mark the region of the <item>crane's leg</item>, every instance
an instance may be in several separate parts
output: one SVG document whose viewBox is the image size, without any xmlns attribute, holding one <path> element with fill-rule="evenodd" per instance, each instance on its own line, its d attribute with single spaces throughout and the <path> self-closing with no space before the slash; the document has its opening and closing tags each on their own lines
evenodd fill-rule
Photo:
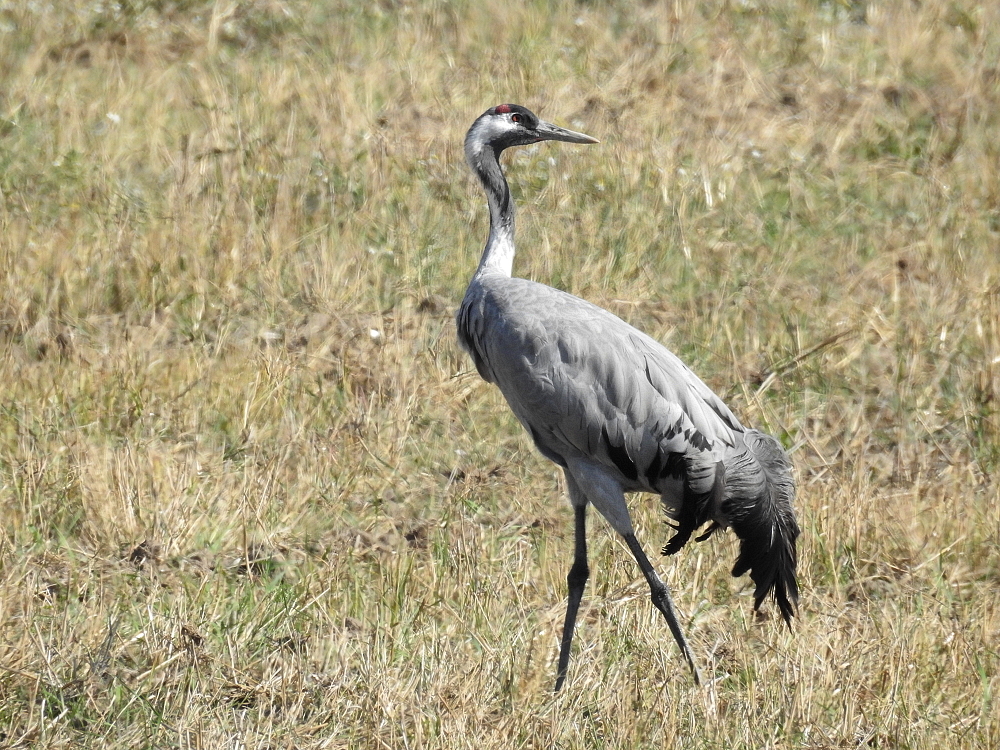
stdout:
<svg viewBox="0 0 1000 750">
<path fill-rule="evenodd" d="M 691 650 L 681 628 L 676 610 L 668 588 L 658 575 L 635 537 L 634 533 L 623 534 L 624 539 L 636 560 L 646 579 L 651 591 L 652 602 L 663 614 L 676 642 L 683 654 L 691 669 L 696 684 L 701 685 L 701 678 Z"/>
<path fill-rule="evenodd" d="M 589 500 L 626 542 L 650 587 L 653 604 L 659 609 L 664 616 L 677 644 L 691 668 L 696 684 L 701 684 L 700 675 L 694 661 L 692 652 L 681 629 L 677 613 L 668 589 L 659 577 L 636 539 L 632 523 L 621 485 L 599 465 L 585 459 L 570 462 L 566 472 L 571 501 L 575 507 Z M 575 494 L 583 498 L 582 502 L 573 498 Z"/>
<path fill-rule="evenodd" d="M 559 691 L 565 680 L 569 662 L 577 615 L 589 573 L 586 538 L 586 516 L 587 498 L 571 475 L 567 472 L 565 473 L 570 500 L 574 510 L 574 562 L 567 576 L 568 592 L 568 601 L 561 642 L 555 691 Z"/>
</svg>

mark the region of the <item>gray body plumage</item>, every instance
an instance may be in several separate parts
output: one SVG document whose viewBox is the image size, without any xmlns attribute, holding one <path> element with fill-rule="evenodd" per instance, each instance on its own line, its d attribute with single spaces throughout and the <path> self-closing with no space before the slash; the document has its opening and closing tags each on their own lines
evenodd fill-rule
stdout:
<svg viewBox="0 0 1000 750">
<path fill-rule="evenodd" d="M 718 528 L 733 528 L 742 541 L 733 575 L 749 572 L 756 585 L 755 607 L 771 592 L 786 622 L 791 618 L 797 598 L 795 544 L 798 531 L 792 507 L 794 488 L 789 457 L 773 437 L 744 427 L 728 407 L 685 364 L 655 340 L 605 310 L 565 292 L 510 275 L 514 249 L 513 205 L 497 159 L 502 149 L 525 142 L 501 129 L 512 111 L 534 115 L 514 105 L 502 105 L 477 119 L 466 139 L 466 156 L 487 191 L 491 212 L 491 232 L 480 265 L 467 290 L 456 319 L 459 339 L 483 378 L 497 386 L 541 453 L 565 469 L 571 502 L 578 512 L 576 564 L 570 575 L 571 595 L 557 687 L 563 682 L 575 618 L 574 593 L 578 602 L 587 573 L 582 510 L 591 502 L 628 542 L 653 589 L 654 603 L 661 608 L 693 670 L 695 665 L 674 617 L 672 601 L 638 546 L 624 499 L 624 492 L 658 493 L 678 531 L 663 550 L 670 555 L 680 549 L 699 526 L 712 522 L 706 538 Z M 593 142 L 589 137 L 558 129 L 551 139 Z M 663 587 L 663 601 L 657 601 L 657 586 Z"/>
<path fill-rule="evenodd" d="M 798 533 L 791 505 L 794 489 L 789 459 L 779 444 L 769 435 L 744 427 L 724 402 L 675 355 L 653 339 L 597 305 L 539 283 L 496 273 L 483 275 L 471 282 L 457 316 L 459 339 L 484 379 L 496 385 L 543 455 L 566 469 L 587 467 L 611 477 L 623 492 L 648 492 L 660 495 L 667 513 L 678 522 L 678 533 L 666 551 L 675 553 L 698 527 L 709 521 L 721 529 L 735 525 L 737 533 L 760 552 L 740 554 L 748 559 L 782 554 L 782 547 Z M 772 587 L 784 615 L 790 613 L 788 597 L 796 598 L 794 577 L 773 578 L 778 568 L 762 576 L 757 605 Z M 794 557 L 777 562 L 786 569 L 794 566 Z"/>
</svg>

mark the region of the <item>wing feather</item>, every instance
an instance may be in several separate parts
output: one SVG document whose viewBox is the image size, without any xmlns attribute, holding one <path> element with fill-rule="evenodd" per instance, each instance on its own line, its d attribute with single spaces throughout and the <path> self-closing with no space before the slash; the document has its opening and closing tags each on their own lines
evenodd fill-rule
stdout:
<svg viewBox="0 0 1000 750">
<path fill-rule="evenodd" d="M 484 377 L 497 385 L 544 455 L 592 457 L 620 475 L 625 489 L 659 491 L 659 472 L 671 454 L 684 456 L 689 482 L 698 495 L 709 491 L 715 481 L 715 468 L 723 449 L 733 443 L 732 432 L 744 429 L 728 407 L 680 360 L 659 343 L 608 312 L 574 296 L 524 279 L 505 278 L 501 285 L 491 286 L 488 279 L 475 281 L 459 313 L 460 336 Z"/>
</svg>

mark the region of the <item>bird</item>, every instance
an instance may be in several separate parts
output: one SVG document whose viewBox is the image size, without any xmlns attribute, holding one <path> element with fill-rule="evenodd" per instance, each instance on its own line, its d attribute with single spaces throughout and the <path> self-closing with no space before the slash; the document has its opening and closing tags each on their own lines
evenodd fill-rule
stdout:
<svg viewBox="0 0 1000 750">
<path fill-rule="evenodd" d="M 701 526 L 710 525 L 696 541 L 704 541 L 717 531 L 731 527 L 741 542 L 732 573 L 735 578 L 749 572 L 754 587 L 755 612 L 770 594 L 789 630 L 798 605 L 796 540 L 800 532 L 793 506 L 795 487 L 790 458 L 777 439 L 759 430 L 744 427 L 727 405 L 690 369 L 662 344 L 603 308 L 561 290 L 512 275 L 515 246 L 515 208 L 499 156 L 508 148 L 548 141 L 593 145 L 598 139 L 545 122 L 520 104 L 501 104 L 488 109 L 472 123 L 464 142 L 465 159 L 485 190 L 491 223 L 485 247 L 456 315 L 457 337 L 483 380 L 496 385 L 541 454 L 562 468 L 574 520 L 574 558 L 567 577 L 568 596 L 554 687 L 557 693 L 566 680 L 577 615 L 590 572 L 587 555 L 586 510 L 592 504 L 626 543 L 649 587 L 653 605 L 661 612 L 698 685 L 702 680 L 670 593 L 637 540 L 624 493 L 657 494 L 676 532 L 663 548 L 663 555 L 675 555 Z"/>
</svg>

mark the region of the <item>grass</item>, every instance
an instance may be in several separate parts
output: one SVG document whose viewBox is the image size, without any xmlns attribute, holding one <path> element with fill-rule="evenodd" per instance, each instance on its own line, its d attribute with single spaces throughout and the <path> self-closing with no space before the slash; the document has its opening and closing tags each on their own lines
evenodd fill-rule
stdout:
<svg viewBox="0 0 1000 750">
<path fill-rule="evenodd" d="M 987 4 L 926 0 L 918 5 L 829 2 L 717 3 L 527 2 L 509 9 L 468 2 L 75 2 L 0 6 L 0 747 L 191 748 L 450 747 L 991 748 L 999 744 L 1000 532 L 1000 184 L 996 133 L 1000 118 L 1000 16 Z M 730 534 L 661 562 L 710 685 L 696 690 L 625 549 L 598 518 L 592 522 L 592 570 L 566 689 L 551 693 L 572 543 L 571 517 L 557 470 L 533 451 L 496 391 L 481 382 L 456 344 L 452 318 L 489 226 L 482 195 L 462 162 L 461 139 L 475 115 L 508 100 L 603 140 L 589 149 L 548 143 L 507 158 L 520 209 L 518 273 L 567 289 L 611 309 L 672 347 L 750 423 L 769 429 L 793 449 L 799 488 L 802 613 L 790 634 L 772 613 L 754 619 L 747 582 L 728 577 L 736 547 Z M 668 537 L 655 502 L 637 497 L 633 509 L 640 537 L 652 552 Z"/>
</svg>

